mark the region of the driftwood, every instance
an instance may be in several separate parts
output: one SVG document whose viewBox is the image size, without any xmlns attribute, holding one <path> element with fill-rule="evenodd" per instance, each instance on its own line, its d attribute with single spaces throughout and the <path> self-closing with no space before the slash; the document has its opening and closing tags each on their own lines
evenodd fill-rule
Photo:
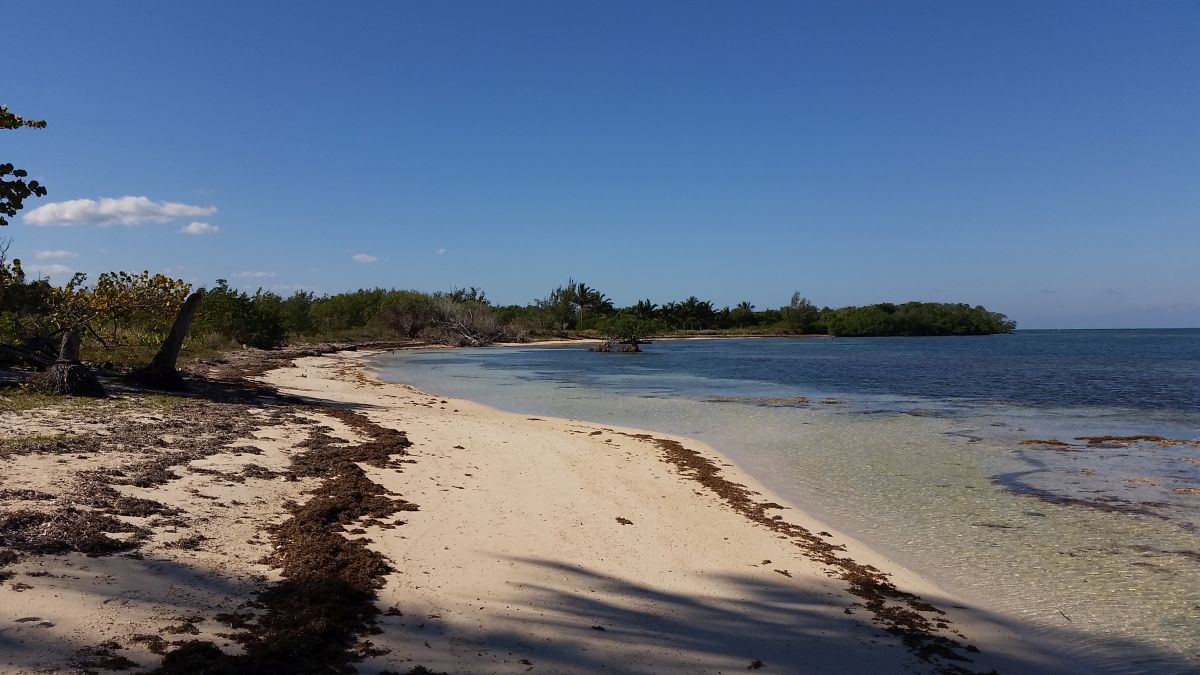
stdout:
<svg viewBox="0 0 1200 675">
<path fill-rule="evenodd" d="M 177 360 L 195 313 L 199 307 L 203 298 L 203 290 L 198 290 L 190 295 L 182 305 L 169 333 L 149 365 L 131 373 L 131 377 L 148 386 L 171 391 L 179 391 L 186 388 L 186 383 L 177 370 Z"/>
<path fill-rule="evenodd" d="M 58 359 L 43 372 L 35 374 L 26 380 L 26 385 L 36 391 L 54 394 L 103 398 L 106 394 L 104 388 L 91 370 L 81 363 L 80 356 L 81 333 L 78 329 L 67 330 L 63 336 Z"/>
</svg>

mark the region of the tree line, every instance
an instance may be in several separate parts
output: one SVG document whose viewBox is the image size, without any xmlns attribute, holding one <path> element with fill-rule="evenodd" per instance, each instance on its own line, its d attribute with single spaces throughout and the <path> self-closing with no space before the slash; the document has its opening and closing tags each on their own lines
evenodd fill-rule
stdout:
<svg viewBox="0 0 1200 675">
<path fill-rule="evenodd" d="M 697 332 L 790 335 L 879 336 L 981 335 L 1012 332 L 1017 325 L 1005 316 L 982 307 L 958 303 L 911 302 L 900 304 L 882 303 L 859 307 L 819 308 L 798 292 L 793 294 L 788 303 L 779 307 L 759 309 L 749 301 L 718 308 L 713 302 L 692 296 L 660 305 L 647 298 L 626 307 L 616 307 L 607 295 L 584 283 L 569 280 L 566 284 L 556 287 L 545 298 L 523 305 L 498 306 L 495 313 L 503 325 L 517 326 L 522 332 L 534 335 L 566 334 L 570 331 L 612 334 L 614 325 L 628 326 L 633 318 L 645 323 L 653 333 L 680 333 Z"/>
<path fill-rule="evenodd" d="M 573 279 L 552 289 L 545 297 L 524 305 L 493 305 L 481 289 L 471 288 L 437 292 L 376 288 L 320 296 L 308 291 L 296 291 L 286 297 L 268 290 L 244 291 L 219 278 L 207 291 L 193 321 L 187 352 L 213 351 L 241 345 L 269 349 L 293 342 L 324 340 L 407 339 L 462 346 L 553 337 L 587 336 L 639 341 L 655 335 L 698 333 L 780 335 L 880 336 L 975 335 L 1011 332 L 1015 323 L 980 306 L 931 302 L 883 303 L 859 307 L 819 308 L 798 293 L 779 308 L 758 309 L 748 301 L 722 308 L 693 296 L 659 305 L 647 298 L 619 308 L 601 291 Z M 143 357 L 163 340 L 180 305 L 193 288 L 186 282 L 160 274 L 116 272 L 101 274 L 91 285 L 81 273 L 60 287 L 44 279 L 27 279 L 19 260 L 8 261 L 4 247 L 0 247 L 0 345 L 52 357 L 60 335 L 73 328 L 81 331 L 85 353 L 93 360 L 127 363 Z"/>
</svg>

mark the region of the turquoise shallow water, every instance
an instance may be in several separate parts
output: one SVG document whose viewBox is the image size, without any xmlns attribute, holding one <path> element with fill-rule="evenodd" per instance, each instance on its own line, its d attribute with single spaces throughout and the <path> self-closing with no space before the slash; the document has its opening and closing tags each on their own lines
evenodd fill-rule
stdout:
<svg viewBox="0 0 1200 675">
<path fill-rule="evenodd" d="M 1059 639 L 1064 649 L 1104 672 L 1187 672 L 1200 668 L 1200 541 L 1200 446 L 1076 441 L 1081 436 L 1152 434 L 1172 439 L 1200 440 L 1200 331 L 1067 331 L 978 338 L 671 341 L 651 345 L 645 355 L 593 354 L 577 346 L 428 351 L 379 356 L 368 362 L 384 377 L 435 393 L 474 400 L 516 412 L 606 422 L 696 437 L 714 445 L 777 492 L 835 526 L 904 561 L 968 600 L 999 609 L 1024 627 Z M 1025 444 L 1032 439 L 1060 439 L 1068 446 Z"/>
</svg>

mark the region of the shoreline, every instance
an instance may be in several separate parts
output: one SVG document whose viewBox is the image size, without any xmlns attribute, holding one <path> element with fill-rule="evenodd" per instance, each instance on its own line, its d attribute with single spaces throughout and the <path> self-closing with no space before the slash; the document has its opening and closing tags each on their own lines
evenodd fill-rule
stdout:
<svg viewBox="0 0 1200 675">
<path fill-rule="evenodd" d="M 367 371 L 361 358 L 378 351 L 310 348 L 279 354 L 242 354 L 223 359 L 185 397 L 134 391 L 100 402 L 59 399 L 0 409 L 0 556 L 15 545 L 16 556 L 0 557 L 0 672 L 160 668 L 163 673 L 188 672 L 187 667 L 246 668 L 288 657 L 364 672 L 731 672 L 764 666 L 779 672 L 931 672 L 960 671 L 1074 672 L 1068 665 L 982 608 L 968 606 L 918 575 L 785 503 L 710 447 L 688 438 L 560 419 L 532 418 L 381 381 Z M 312 588 L 338 588 L 332 597 L 307 592 Z"/>
<path fill-rule="evenodd" d="M 1061 432 L 1076 445 L 1057 441 L 1042 448 L 1044 427 L 1027 433 L 1020 422 L 1007 432 L 1007 446 L 969 435 L 993 419 L 966 420 L 956 424 L 911 414 L 839 425 L 796 426 L 796 452 L 808 460 L 768 462 L 761 441 L 753 453 L 743 451 L 756 433 L 753 424 L 722 416 L 715 427 L 695 406 L 649 403 L 645 409 L 621 392 L 610 406 L 605 387 L 558 391 L 555 386 L 508 387 L 513 378 L 501 377 L 489 388 L 493 375 L 485 368 L 478 383 L 469 377 L 478 369 L 450 367 L 443 373 L 414 364 L 412 375 L 398 361 L 394 371 L 382 360 L 373 362 L 382 376 L 421 382 L 433 391 L 477 397 L 511 411 L 559 414 L 590 420 L 601 426 L 610 420 L 702 438 L 738 464 L 744 458 L 751 473 L 814 515 L 824 513 L 819 503 L 810 511 L 805 500 L 822 494 L 832 508 L 824 521 L 883 543 L 878 549 L 910 569 L 923 570 L 967 605 L 1002 608 L 1006 622 L 1024 634 L 1052 636 L 1046 643 L 1101 672 L 1121 672 L 1132 664 L 1164 672 L 1191 672 L 1195 634 L 1183 628 L 1195 614 L 1186 575 L 1194 576 L 1194 542 L 1154 520 L 1139 530 L 1139 518 L 1109 518 L 1115 507 L 1103 501 L 1065 503 L 1001 487 L 987 470 L 956 470 L 962 455 L 999 461 L 986 465 L 992 472 L 1016 471 L 1004 453 L 1014 447 L 1023 458 L 1031 444 L 1070 480 L 1087 482 L 1107 456 L 1126 452 L 1118 442 L 1106 453 L 1104 441 L 1166 441 L 1158 436 L 1129 436 L 1133 433 L 1161 433 L 1177 440 L 1179 462 L 1194 462 L 1194 437 L 1159 431 L 1098 430 L 1085 426 Z M 907 518 L 888 505 L 892 500 L 942 498 L 944 483 L 958 487 L 957 495 L 971 495 L 968 509 L 938 506 L 959 502 L 946 498 Z M 1131 491 L 1152 484 L 1150 469 L 1110 469 Z M 524 380 L 546 363 L 553 374 L 562 360 L 535 357 L 518 359 L 525 367 L 517 377 Z M 826 468 L 841 479 L 828 494 L 820 480 Z M 787 429 L 777 417 L 754 422 L 770 429 Z M 855 464 L 872 468 L 856 481 Z M 1148 619 L 1143 624 L 1123 613 L 1136 611 Z M 776 433 L 769 438 L 787 448 L 788 441 Z M 494 355 L 495 365 L 509 362 L 501 355 Z M 587 383 L 567 375 L 563 383 Z M 925 472 L 919 468 L 924 460 L 933 462 Z M 573 400 L 554 403 L 560 393 Z M 921 480 L 927 471 L 939 480 Z M 1104 548 L 1091 548 L 1096 541 L 1105 541 Z M 644 378 L 631 390 L 646 386 Z M 806 449 L 822 449 L 809 457 Z"/>
<path fill-rule="evenodd" d="M 585 439 L 603 436 L 607 446 L 621 436 L 641 444 L 643 453 L 659 443 L 697 454 L 699 464 L 709 468 L 726 487 L 743 488 L 756 504 L 767 504 L 771 514 L 768 519 L 833 542 L 836 550 L 845 547 L 832 558 L 849 560 L 862 569 L 883 571 L 900 596 L 912 593 L 917 606 L 924 605 L 950 611 L 950 618 L 935 611 L 932 616 L 951 619 L 945 623 L 962 631 L 962 636 L 953 635 L 954 629 L 931 641 L 939 645 L 941 637 L 962 642 L 964 655 L 973 656 L 976 643 L 984 653 L 980 663 L 1012 665 L 1015 658 L 1023 671 L 1071 672 L 1071 668 L 1050 655 L 1046 645 L 1035 645 L 1017 637 L 1006 620 L 983 608 L 970 608 L 925 577 L 845 533 L 837 531 L 777 495 L 735 465 L 731 459 L 705 443 L 680 436 L 623 427 L 548 417 L 531 418 L 471 401 L 427 394 L 409 385 L 381 381 L 361 363 L 376 352 L 359 352 L 323 358 L 348 358 L 364 371 L 370 387 L 397 387 L 406 397 L 439 401 L 437 408 L 452 410 L 458 425 L 471 423 L 460 418 L 465 415 L 517 429 L 510 438 L 545 431 L 546 425 L 559 433 Z M 772 530 L 770 522 L 748 517 L 744 509 L 740 512 L 718 493 L 723 486 L 708 484 L 703 491 L 689 490 L 677 509 L 694 508 L 699 501 L 736 516 L 734 529 Z M 854 611 L 869 615 L 859 594 L 843 589 L 823 591 L 837 597 L 840 591 L 844 604 L 833 603 L 826 609 L 835 609 L 849 618 Z M 811 550 L 799 560 L 808 579 L 837 577 L 826 566 L 811 560 Z M 678 465 L 653 477 L 652 482 L 678 481 L 683 473 Z M 887 635 L 873 620 L 870 625 L 854 620 L 856 629 Z M 767 566 L 785 578 L 799 577 L 795 569 L 779 571 L 777 561 Z M 289 379 L 267 378 L 271 384 L 290 391 Z M 763 566 L 757 559 L 738 563 L 744 566 Z M 938 620 L 924 626 L 936 634 Z M 893 624 L 891 632 L 904 634 L 904 628 Z M 624 473 L 623 467 L 610 466 L 605 468 Z M 658 463 L 671 465 L 660 457 L 653 458 Z M 775 531 L 773 538 L 786 538 Z M 274 371 L 286 377 L 288 371 Z M 919 598 L 930 599 L 930 606 Z M 906 637 L 911 643 L 915 633 Z M 695 481 L 695 475 L 683 479 Z"/>
<path fill-rule="evenodd" d="M 729 340 L 740 339 L 796 339 L 800 340 L 815 339 L 833 339 L 833 336 L 821 334 L 805 334 L 801 335 L 779 334 L 727 335 L 712 335 L 654 336 L 641 341 L 642 344 L 652 344 L 656 342 L 681 341 Z M 523 342 L 496 342 L 485 346 L 506 347 L 535 346 L 553 346 L 577 344 L 581 345 L 602 343 L 604 338 L 576 337 L 574 338 L 536 338 Z"/>
</svg>

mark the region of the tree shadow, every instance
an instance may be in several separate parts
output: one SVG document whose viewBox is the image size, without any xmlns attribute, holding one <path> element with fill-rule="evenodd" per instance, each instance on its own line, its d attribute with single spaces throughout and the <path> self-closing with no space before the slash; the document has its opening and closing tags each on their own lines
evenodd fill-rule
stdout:
<svg viewBox="0 0 1200 675">
<path fill-rule="evenodd" d="M 874 625 L 867 611 L 848 614 L 827 595 L 785 580 L 773 581 L 750 575 L 717 575 L 723 594 L 703 595 L 673 591 L 554 560 L 507 558 L 519 567 L 533 568 L 546 584 L 523 584 L 505 597 L 493 598 L 493 608 L 478 618 L 470 613 L 474 606 L 447 618 L 428 618 L 431 608 L 399 602 L 403 617 L 383 617 L 384 633 L 372 640 L 399 655 L 417 654 L 433 669 L 476 672 L 519 672 L 522 657 L 536 666 L 536 672 L 698 673 L 743 671 L 760 662 L 768 672 L 807 673 L 947 672 L 1056 673 L 1111 672 L 1194 672 L 1196 664 L 1149 644 L 1129 640 L 1103 639 L 1077 631 L 1020 625 L 982 609 L 957 605 L 950 598 L 928 597 L 934 603 L 951 609 L 949 615 L 1001 624 L 1014 632 L 1019 643 L 1004 645 L 979 644 L 981 651 L 964 655 L 970 660 L 922 659 L 905 648 L 901 639 Z M 390 657 L 365 664 L 361 672 L 379 672 L 398 665 Z"/>
<path fill-rule="evenodd" d="M 90 557 L 75 553 L 26 557 L 11 582 L 29 585 L 35 594 L 28 596 L 13 594 L 11 587 L 0 591 L 7 599 L 0 603 L 0 668 L 34 672 L 46 671 L 47 664 L 73 663 L 83 671 L 94 669 L 86 663 L 98 659 L 103 651 L 131 658 L 140 665 L 153 667 L 161 657 L 149 652 L 147 645 L 157 643 L 159 649 L 203 635 L 228 643 L 215 635 L 230 629 L 217 619 L 218 614 L 243 612 L 263 586 L 250 580 L 236 578 L 219 570 L 149 554 Z M 120 607 L 117 622 L 98 621 L 110 605 Z M 44 605 L 20 601 L 45 596 L 50 592 L 55 600 Z"/>
<path fill-rule="evenodd" d="M 766 672 L 802 673 L 961 672 L 1042 673 L 1077 672 L 1195 672 L 1195 664 L 1142 641 L 1104 639 L 1065 627 L 1052 629 L 1007 620 L 980 608 L 955 605 L 950 598 L 926 598 L 950 611 L 950 619 L 967 617 L 1005 624 L 1019 637 L 1064 648 L 1057 657 L 1019 643 L 1004 651 L 982 641 L 970 661 L 922 660 L 905 648 L 900 639 L 873 625 L 868 612 L 845 613 L 840 600 L 787 579 L 774 580 L 748 574 L 712 575 L 720 592 L 702 594 L 673 583 L 652 583 L 599 572 L 559 560 L 497 556 L 515 566 L 514 578 L 537 579 L 470 606 L 430 607 L 393 597 L 397 609 L 378 618 L 379 634 L 367 637 L 376 647 L 392 651 L 357 665 L 360 672 L 407 671 L 417 663 L 445 672 L 587 672 L 662 673 L 739 672 L 761 661 Z M 19 575 L 10 581 L 57 585 L 57 591 L 75 601 L 54 611 L 29 610 L 29 615 L 67 627 L 95 608 L 116 602 L 130 608 L 128 616 L 151 613 L 160 618 L 154 626 L 132 623 L 95 626 L 92 633 L 41 627 L 26 618 L 5 587 L 0 622 L 0 669 L 39 671 L 56 655 L 85 663 L 100 643 L 116 639 L 115 654 L 128 656 L 144 666 L 155 667 L 158 661 L 133 639 L 140 632 L 160 635 L 168 644 L 201 638 L 228 644 L 216 613 L 241 611 L 269 586 L 253 579 L 239 579 L 202 565 L 150 555 L 91 558 L 74 555 L 39 557 L 50 577 Z M 185 624 L 198 617 L 201 634 L 161 632 L 164 619 Z M 259 646 L 268 653 L 286 654 L 293 647 L 284 641 Z M 473 613 L 482 604 L 490 611 Z"/>
</svg>

